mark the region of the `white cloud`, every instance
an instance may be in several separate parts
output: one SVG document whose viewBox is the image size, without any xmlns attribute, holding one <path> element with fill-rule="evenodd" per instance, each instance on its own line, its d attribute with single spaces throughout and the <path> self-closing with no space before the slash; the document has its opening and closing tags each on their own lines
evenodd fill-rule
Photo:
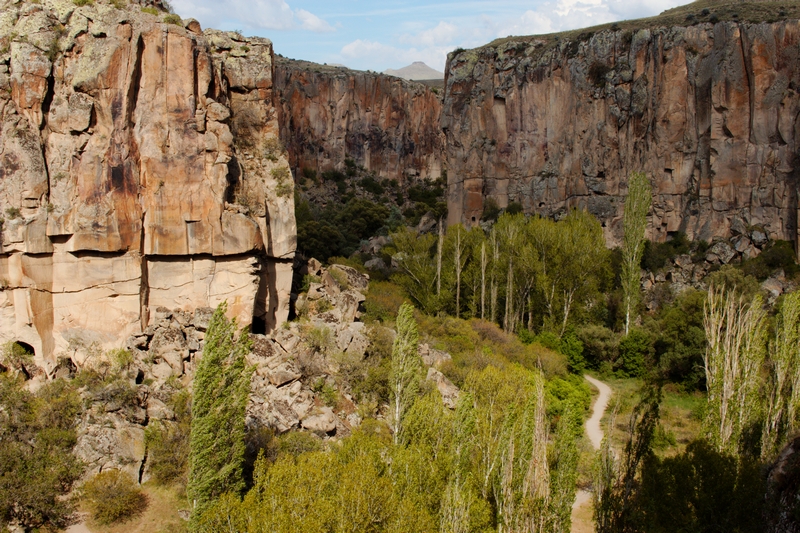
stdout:
<svg viewBox="0 0 800 533">
<path fill-rule="evenodd" d="M 438 25 L 433 28 L 421 31 L 415 34 L 404 34 L 399 37 L 399 42 L 407 44 L 415 44 L 423 46 L 434 46 L 452 43 L 455 40 L 460 36 L 461 30 L 455 25 L 441 20 Z"/>
<path fill-rule="evenodd" d="M 464 11 L 459 15 L 425 18 L 421 17 L 402 21 L 385 37 L 356 39 L 343 46 L 336 60 L 346 62 L 358 68 L 377 70 L 402 67 L 414 61 L 421 61 L 438 70 L 444 70 L 447 53 L 458 47 L 471 48 L 483 45 L 499 37 L 544 34 L 581 28 L 621 20 L 651 16 L 682 4 L 688 0 L 546 0 L 542 2 L 531 2 L 532 7 L 519 9 L 516 13 L 508 9 L 484 9 L 479 5 L 485 2 L 477 0 L 472 11 Z"/>
<path fill-rule="evenodd" d="M 335 28 L 326 21 L 311 13 L 303 9 L 298 9 L 295 13 L 296 17 L 301 23 L 301 28 L 318 33 L 331 32 L 336 31 Z"/>
<path fill-rule="evenodd" d="M 419 48 L 415 47 L 407 48 L 397 47 L 373 41 L 358 39 L 344 46 L 341 51 L 342 57 L 357 63 L 363 68 L 382 71 L 388 68 L 401 68 L 415 61 L 422 61 L 432 68 L 443 71 L 447 53 L 453 48 L 449 46 L 431 46 Z"/>
<path fill-rule="evenodd" d="M 198 19 L 204 27 L 218 27 L 222 24 L 229 27 L 262 29 L 271 30 L 286 30 L 301 29 L 319 33 L 336 31 L 329 23 L 310 12 L 303 9 L 293 10 L 285 0 L 227 0 L 223 3 L 216 0 L 172 0 L 172 4 L 176 11 L 184 16 L 192 16 Z"/>
</svg>

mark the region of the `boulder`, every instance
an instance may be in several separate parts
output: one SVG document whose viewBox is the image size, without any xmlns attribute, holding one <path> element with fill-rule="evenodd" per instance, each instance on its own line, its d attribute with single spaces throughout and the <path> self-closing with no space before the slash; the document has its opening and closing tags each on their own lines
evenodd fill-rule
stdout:
<svg viewBox="0 0 800 533">
<path fill-rule="evenodd" d="M 333 432 L 336 430 L 336 417 L 331 409 L 327 406 L 323 406 L 315 409 L 300 422 L 304 429 L 314 432 L 320 436 L 324 436 Z"/>
<path fill-rule="evenodd" d="M 426 379 L 434 383 L 441 395 L 443 403 L 448 409 L 455 409 L 456 407 L 460 391 L 444 374 L 432 367 L 428 369 Z"/>
</svg>

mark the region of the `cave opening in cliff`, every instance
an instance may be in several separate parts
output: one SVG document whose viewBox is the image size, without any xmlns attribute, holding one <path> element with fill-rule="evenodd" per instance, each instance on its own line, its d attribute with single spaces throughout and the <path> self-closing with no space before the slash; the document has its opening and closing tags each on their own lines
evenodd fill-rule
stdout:
<svg viewBox="0 0 800 533">
<path fill-rule="evenodd" d="M 21 354 L 33 356 L 35 355 L 35 349 L 29 344 L 25 342 L 21 341 L 16 341 L 12 343 L 11 348 L 14 354 Z"/>
</svg>

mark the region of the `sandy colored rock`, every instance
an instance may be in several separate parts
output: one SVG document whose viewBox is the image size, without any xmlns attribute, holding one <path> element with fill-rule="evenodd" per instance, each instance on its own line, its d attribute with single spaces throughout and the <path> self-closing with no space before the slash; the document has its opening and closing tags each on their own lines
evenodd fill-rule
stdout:
<svg viewBox="0 0 800 533">
<path fill-rule="evenodd" d="M 235 42 L 225 32 L 202 33 L 197 21 L 185 20 L 186 27 L 163 23 L 133 4 L 123 10 L 101 5 L 78 7 L 66 0 L 49 0 L 23 6 L 0 0 L 0 37 L 27 36 L 11 39 L 7 60 L 0 61 L 0 85 L 7 86 L 0 99 L 0 205 L 16 212 L 4 222 L 0 241 L 0 339 L 30 343 L 41 366 L 52 367 L 59 354 L 69 353 L 81 360 L 91 351 L 123 346 L 127 337 L 145 331 L 159 306 L 191 313 L 196 307 L 210 308 L 227 299 L 229 314 L 245 326 L 255 322 L 264 330 L 274 329 L 288 317 L 292 259 L 296 244 L 293 195 L 276 197 L 277 175 L 291 177 L 284 150 L 267 159 L 261 144 L 279 131 L 272 95 L 272 44 L 267 39 L 237 40 L 235 58 L 222 47 L 211 49 L 209 41 Z M 175 373 L 180 374 L 181 348 L 169 357 Z M 56 40 L 59 49 L 45 53 Z"/>
</svg>

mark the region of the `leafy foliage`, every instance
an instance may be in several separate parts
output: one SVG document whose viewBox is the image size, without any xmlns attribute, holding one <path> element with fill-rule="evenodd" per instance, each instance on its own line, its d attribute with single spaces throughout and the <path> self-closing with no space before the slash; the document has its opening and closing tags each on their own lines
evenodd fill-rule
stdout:
<svg viewBox="0 0 800 533">
<path fill-rule="evenodd" d="M 145 436 L 148 455 L 147 461 L 150 474 L 155 481 L 162 484 L 167 484 L 177 481 L 185 485 L 187 481 L 189 452 L 190 448 L 189 443 L 191 427 L 191 409 L 192 397 L 186 390 L 179 390 L 172 394 L 170 406 L 175 414 L 175 421 L 151 421 L 147 428 Z"/>
<path fill-rule="evenodd" d="M 82 465 L 72 453 L 77 438 L 75 426 L 82 407 L 79 396 L 67 382 L 60 380 L 47 384 L 34 395 L 23 389 L 20 381 L 7 375 L 0 375 L 0 527 L 15 522 L 26 528 L 62 528 L 67 525 L 73 510 L 72 501 L 65 498 L 82 471 Z"/>
<path fill-rule="evenodd" d="M 126 520 L 144 511 L 147 506 L 147 497 L 128 474 L 119 470 L 106 470 L 96 475 L 82 486 L 82 492 L 87 505 L 91 509 L 92 518 L 100 524 L 109 524 Z"/>
<path fill-rule="evenodd" d="M 246 368 L 245 357 L 251 347 L 248 335 L 244 332 L 237 336 L 237 322 L 226 319 L 227 303 L 223 302 L 217 308 L 212 316 L 206 334 L 203 355 L 195 374 L 190 441 L 189 472 L 187 494 L 192 505 L 192 529 L 197 530 L 197 519 L 212 500 L 228 492 L 238 493 L 244 490 L 243 467 L 245 452 L 245 425 L 244 414 L 250 386 L 250 370 Z"/>
</svg>

